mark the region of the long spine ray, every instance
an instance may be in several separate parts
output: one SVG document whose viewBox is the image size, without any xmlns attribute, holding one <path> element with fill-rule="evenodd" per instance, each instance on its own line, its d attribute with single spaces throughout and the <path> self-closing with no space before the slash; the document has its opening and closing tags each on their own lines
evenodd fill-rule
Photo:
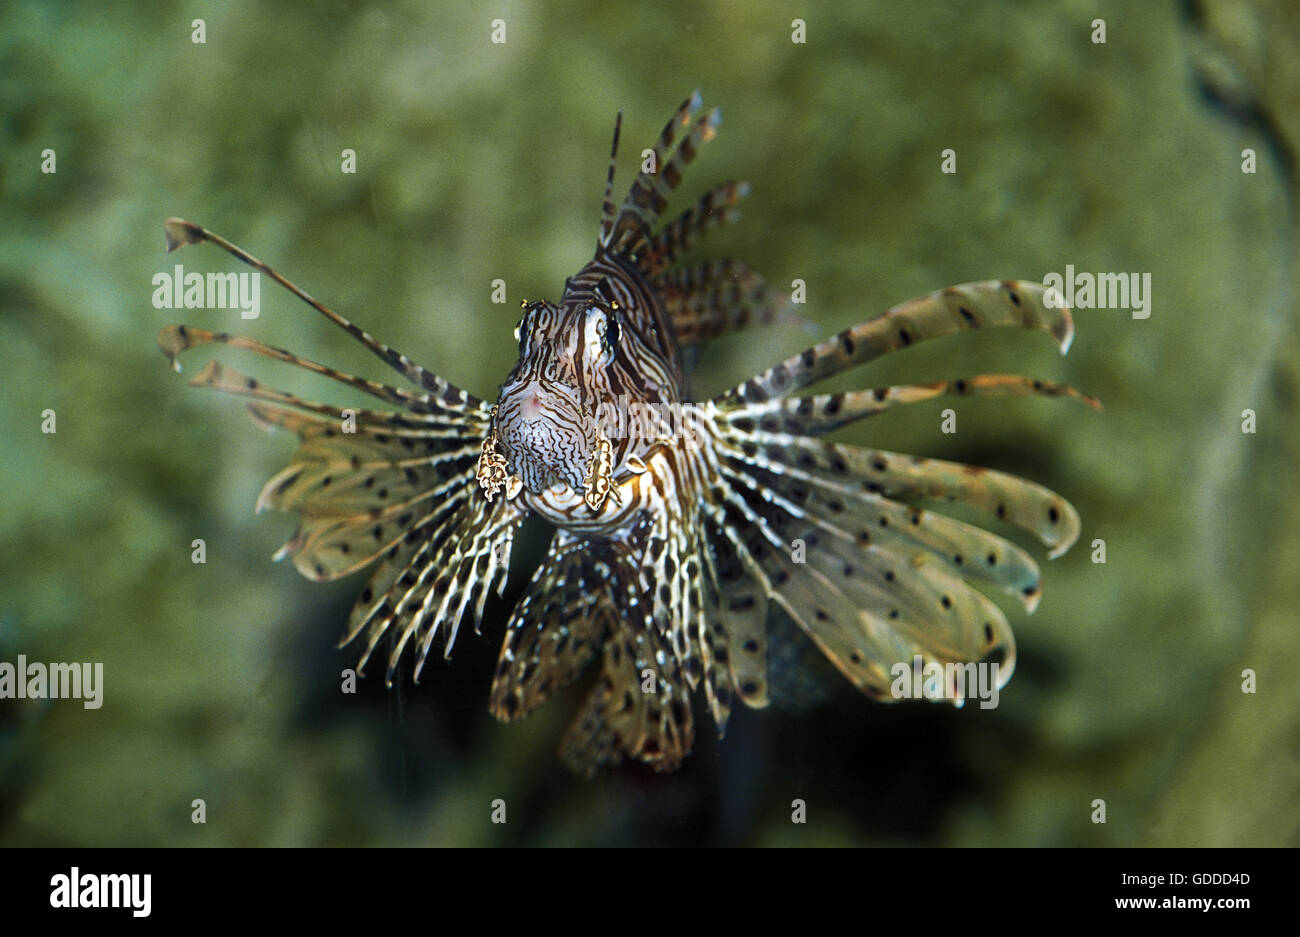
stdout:
<svg viewBox="0 0 1300 937">
<path fill-rule="evenodd" d="M 946 394 L 974 397 L 1029 396 L 1067 397 L 1100 411 L 1100 402 L 1068 385 L 1015 375 L 979 375 L 972 377 L 921 384 L 899 385 L 874 389 L 794 398 L 775 398 L 761 402 L 748 402 L 725 411 L 724 418 L 732 427 L 742 431 L 750 431 L 756 426 L 771 432 L 783 432 L 798 435 L 818 435 L 900 406 L 927 401 Z"/>
<path fill-rule="evenodd" d="M 617 115 L 610 152 L 607 175 L 602 204 L 602 213 L 598 236 L 598 247 L 608 245 L 617 217 L 617 208 L 613 201 L 613 189 L 615 174 L 617 152 L 619 144 L 623 113 L 621 109 Z"/>
<path fill-rule="evenodd" d="M 832 338 L 811 347 L 730 390 L 722 399 L 756 402 L 787 395 L 839 372 L 917 343 L 962 331 L 991 327 L 1012 326 L 1049 332 L 1064 355 L 1074 335 L 1070 309 L 1046 304 L 1043 285 L 1010 281 L 987 281 L 952 287 L 900 304 L 879 317 L 847 329 Z"/>
<path fill-rule="evenodd" d="M 717 186 L 702 196 L 695 206 L 685 211 L 651 239 L 642 261 L 643 270 L 649 275 L 655 275 L 676 261 L 678 255 L 691 248 L 700 237 L 713 227 L 738 221 L 741 213 L 734 206 L 751 192 L 749 183 L 741 181 L 730 181 Z"/>
<path fill-rule="evenodd" d="M 478 407 L 481 401 L 411 361 L 394 349 L 382 343 L 342 316 L 334 312 L 270 267 L 236 245 L 192 222 L 178 218 L 170 218 L 165 224 L 168 253 L 186 244 L 210 241 L 245 263 L 268 276 L 349 334 L 379 358 L 414 384 L 430 392 L 440 405 L 453 409 Z"/>
<path fill-rule="evenodd" d="M 285 350 L 266 345 L 246 337 L 181 325 L 168 325 L 161 330 L 158 337 L 159 348 L 168 356 L 179 371 L 178 356 L 187 351 L 209 344 L 223 344 L 248 350 L 263 356 L 287 363 L 321 375 L 385 401 L 405 408 L 417 413 L 431 413 L 461 415 L 463 407 L 451 411 L 425 394 L 415 394 L 406 390 L 336 370 Z"/>
</svg>

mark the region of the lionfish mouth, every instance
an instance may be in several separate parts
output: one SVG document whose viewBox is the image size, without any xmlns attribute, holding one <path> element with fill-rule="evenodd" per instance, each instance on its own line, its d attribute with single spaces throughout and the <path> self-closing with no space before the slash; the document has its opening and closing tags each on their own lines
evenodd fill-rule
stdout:
<svg viewBox="0 0 1300 937">
<path fill-rule="evenodd" d="M 498 407 L 496 423 L 497 441 L 506 461 L 506 472 L 520 478 L 527 491 L 538 493 L 558 482 L 566 484 L 575 490 L 582 490 L 584 483 L 582 468 L 588 463 L 597 444 L 595 419 L 585 415 L 579 407 L 552 391 L 544 394 L 536 387 L 527 386 L 510 393 L 504 393 Z"/>
<path fill-rule="evenodd" d="M 499 437 L 506 459 L 508 473 L 519 476 L 528 491 L 537 493 L 557 483 L 563 483 L 576 490 L 582 488 L 582 475 L 573 466 L 586 464 L 593 442 L 575 434 L 557 432 L 550 424 L 540 420 L 526 423 L 517 423 L 505 434 Z"/>
</svg>

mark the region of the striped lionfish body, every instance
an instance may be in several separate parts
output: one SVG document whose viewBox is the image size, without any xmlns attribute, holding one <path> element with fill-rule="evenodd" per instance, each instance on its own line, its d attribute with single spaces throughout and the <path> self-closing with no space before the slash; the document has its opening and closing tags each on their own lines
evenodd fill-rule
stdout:
<svg viewBox="0 0 1300 937">
<path fill-rule="evenodd" d="M 1066 386 L 1004 374 L 806 397 L 798 393 L 827 377 L 909 345 L 963 330 L 1008 325 L 1048 332 L 1065 352 L 1073 335 L 1069 311 L 1047 302 L 1041 286 L 1007 281 L 968 284 L 916 299 L 807 349 L 711 400 L 687 400 L 682 350 L 734 329 L 790 315 L 789 301 L 738 260 L 679 267 L 676 257 L 712 226 L 733 221 L 746 184 L 725 182 L 665 227 L 658 219 L 687 166 L 718 126 L 717 110 L 697 118 L 698 93 L 676 110 L 620 207 L 612 201 L 616 126 L 595 258 L 567 282 L 559 302 L 527 302 L 518 328 L 519 358 L 493 405 L 449 384 L 334 313 L 234 245 L 186 221 L 168 221 L 168 246 L 211 240 L 282 284 L 357 339 L 415 386 L 411 391 L 349 375 L 249 339 L 181 326 L 165 327 L 158 342 L 169 358 L 202 344 L 229 344 L 306 368 L 367 393 L 390 408 L 347 410 L 294 398 L 211 361 L 192 383 L 250 397 L 255 419 L 297 433 L 301 443 L 289 466 L 266 483 L 257 506 L 298 513 L 301 527 L 282 550 L 308 578 L 327 581 L 377 563 L 350 616 L 342 643 L 361 642 L 360 670 L 386 636 L 389 682 L 410 645 L 417 679 L 436 638 L 449 657 L 461 621 L 471 608 L 477 631 L 489 591 L 504 589 L 514 532 L 530 513 L 556 527 L 548 552 L 511 615 L 490 692 L 490 709 L 499 719 L 520 719 L 598 660 L 596 681 L 560 749 L 565 763 L 586 776 L 626 756 L 669 771 L 692 749 L 692 693 L 699 690 L 721 733 L 733 704 L 768 705 L 768 615 L 787 615 L 848 680 L 873 698 L 888 699 L 896 663 L 1000 661 L 1003 683 L 1014 666 L 1014 641 L 1004 613 L 976 585 L 1009 591 L 1032 612 L 1041 593 L 1037 564 L 1023 549 L 978 527 L 919 507 L 924 500 L 963 502 L 1034 534 L 1058 556 L 1079 535 L 1078 515 L 1064 499 L 1037 484 L 992 470 L 824 442 L 817 437 L 857 419 L 941 395 L 1061 395 L 1096 403 Z"/>
</svg>

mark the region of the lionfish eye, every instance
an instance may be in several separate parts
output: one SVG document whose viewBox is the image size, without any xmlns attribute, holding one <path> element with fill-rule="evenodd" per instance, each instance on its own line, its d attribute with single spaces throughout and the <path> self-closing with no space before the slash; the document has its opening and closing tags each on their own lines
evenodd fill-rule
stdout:
<svg viewBox="0 0 1300 937">
<path fill-rule="evenodd" d="M 604 303 L 608 310 L 605 314 L 606 322 L 605 338 L 611 350 L 617 347 L 620 335 L 620 329 L 617 316 L 620 306 L 608 282 L 608 278 L 603 278 L 595 284 L 594 291 Z"/>
</svg>

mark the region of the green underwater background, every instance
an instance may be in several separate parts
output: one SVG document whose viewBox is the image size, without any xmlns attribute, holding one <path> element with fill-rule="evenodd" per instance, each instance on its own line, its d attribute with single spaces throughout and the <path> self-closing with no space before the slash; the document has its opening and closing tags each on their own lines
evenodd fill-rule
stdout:
<svg viewBox="0 0 1300 937">
<path fill-rule="evenodd" d="M 102 661 L 104 702 L 0 700 L 0 845 L 1300 845 L 1300 339 L 1297 334 L 1296 154 L 1300 136 L 1300 12 L 1284 2 L 834 3 L 174 3 L 111 5 L 14 0 L 0 8 L 0 491 L 0 661 Z M 241 269 L 210 244 L 163 257 L 163 220 L 184 216 L 234 241 L 388 344 L 474 394 L 491 398 L 514 361 L 519 299 L 554 298 L 593 251 L 613 118 L 624 109 L 617 198 L 674 107 L 696 87 L 724 121 L 670 205 L 670 217 L 724 178 L 752 182 L 742 222 L 704 237 L 693 257 L 741 257 L 778 286 L 803 279 L 814 334 L 793 324 L 732 335 L 707 350 L 692 381 L 696 397 L 715 394 L 820 338 L 952 283 L 1076 270 L 1150 273 L 1151 315 L 1080 309 L 1067 358 L 1037 334 L 1003 329 L 928 342 L 835 380 L 838 390 L 1005 371 L 1067 382 L 1103 400 L 1104 412 L 1039 397 L 961 401 L 957 434 L 940 433 L 941 400 L 892 411 L 836 434 L 839 440 L 996 467 L 1039 481 L 1070 499 L 1084 521 L 1079 544 L 1057 561 L 1019 537 L 1043 568 L 1044 599 L 1033 616 L 1003 602 L 1018 639 L 1019 664 L 996 709 L 869 702 L 844 683 L 805 711 L 735 711 L 722 741 L 698 706 L 695 751 L 675 775 L 627 763 L 586 783 L 565 773 L 554 751 L 586 688 L 576 685 L 518 724 L 495 723 L 486 702 L 505 617 L 545 543 L 539 527 L 517 556 L 506 600 L 490 605 L 482 636 L 462 632 L 453 657 L 388 691 L 376 666 L 350 695 L 339 688 L 357 650 L 334 648 L 364 574 L 317 586 L 269 557 L 294 530 L 293 517 L 252 514 L 259 489 L 296 448 L 292 436 L 258 430 L 240 401 L 188 387 L 206 351 L 172 374 L 154 339 L 168 322 L 233 331 L 378 380 L 394 380 L 363 348 L 264 277 L 258 320 L 227 310 L 154 309 L 155 273 Z M 214 356 L 273 385 L 343 404 L 355 399 L 313 376 L 223 347 Z M 356 173 L 341 173 L 342 150 L 356 151 Z M 194 539 L 206 541 L 206 564 L 190 562 Z M 791 823 L 792 801 L 805 801 L 807 823 Z M 943 150 L 955 150 L 957 173 L 941 172 Z M 509 302 L 490 301 L 498 277 Z"/>
</svg>

